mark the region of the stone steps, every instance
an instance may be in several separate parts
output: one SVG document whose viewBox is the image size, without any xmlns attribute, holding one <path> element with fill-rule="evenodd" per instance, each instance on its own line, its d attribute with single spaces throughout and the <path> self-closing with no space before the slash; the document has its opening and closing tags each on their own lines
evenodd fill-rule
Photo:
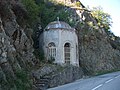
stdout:
<svg viewBox="0 0 120 90">
<path fill-rule="evenodd" d="M 50 77 L 48 76 L 43 76 L 45 77 L 41 77 L 39 80 L 35 80 L 35 83 L 34 84 L 36 88 L 35 90 L 46 90 L 49 86 Z"/>
<path fill-rule="evenodd" d="M 46 90 L 48 88 L 44 85 L 46 84 L 36 84 L 35 87 L 36 85 L 36 90 Z"/>
</svg>

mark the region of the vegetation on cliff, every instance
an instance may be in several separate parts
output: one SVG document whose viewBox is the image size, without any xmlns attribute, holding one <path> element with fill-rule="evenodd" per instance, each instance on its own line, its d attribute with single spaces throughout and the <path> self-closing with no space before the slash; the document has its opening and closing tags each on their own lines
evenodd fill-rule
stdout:
<svg viewBox="0 0 120 90">
<path fill-rule="evenodd" d="M 21 0 L 22 3 L 18 2 L 20 0 L 11 0 L 13 1 L 5 0 L 1 0 L 0 3 L 0 90 L 10 90 L 8 89 L 17 90 L 30 90 L 32 87 L 32 81 L 30 77 L 30 73 L 33 67 L 39 62 L 35 57 L 33 54 L 34 49 L 33 48 L 33 41 L 34 39 L 34 46 L 38 48 L 38 39 L 40 30 L 37 27 L 41 25 L 42 29 L 50 22 L 56 20 L 57 17 L 59 17 L 61 21 L 64 21 L 68 23 L 76 28 L 79 40 L 79 55 L 80 65 L 83 69 L 84 73 L 95 74 L 100 71 L 108 71 L 118 69 L 120 68 L 120 59 L 119 61 L 120 53 L 120 41 L 119 37 L 114 36 L 111 32 L 108 31 L 109 28 L 111 23 L 111 19 L 109 15 L 98 9 L 93 9 L 92 13 L 82 7 L 84 7 L 81 3 L 77 2 L 75 5 L 78 7 L 80 6 L 81 8 L 71 8 L 74 4 L 70 4 L 72 5 L 70 7 L 69 4 L 65 5 L 64 3 L 52 2 L 49 0 Z M 79 9 L 81 13 L 82 12 L 79 16 L 75 11 Z M 41 61 L 42 56 L 35 52 L 35 54 L 39 56 L 38 57 Z M 33 34 L 33 39 L 31 37 Z M 82 16 L 81 18 L 79 17 Z"/>
<path fill-rule="evenodd" d="M 38 20 L 38 21 L 44 29 L 46 25 L 50 22 L 57 20 L 57 17 L 59 17 L 61 21 L 64 21 L 68 23 L 73 26 L 75 24 L 71 21 L 70 17 L 70 13 L 66 10 L 65 9 L 64 5 L 60 3 L 56 2 L 52 2 L 48 0 L 49 1 L 44 2 L 44 0 L 29 0 L 31 1 L 27 0 L 22 0 L 23 5 L 24 5 L 28 12 L 29 19 L 28 23 L 34 22 L 32 23 L 35 24 L 34 20 L 35 21 Z"/>
<path fill-rule="evenodd" d="M 21 23 L 22 20 L 25 20 L 27 13 L 24 7 L 17 1 L 12 0 L 12 1 L 5 0 L 1 0 L 0 3 L 0 90 L 30 90 L 32 87 L 32 81 L 29 77 L 29 73 L 30 68 L 34 66 L 35 64 L 36 59 L 34 55 L 33 54 L 33 49 L 32 42 L 31 35 L 27 35 L 25 31 L 28 30 L 29 32 L 29 28 L 22 28 L 25 27 L 25 24 Z"/>
<path fill-rule="evenodd" d="M 27 10 L 28 10 L 29 14 L 29 15 L 33 15 L 33 17 L 37 17 L 36 19 L 37 21 L 39 17 L 40 22 L 37 22 L 41 25 L 42 29 L 50 22 L 56 20 L 57 17 L 61 18 L 59 19 L 66 22 L 73 26 L 77 29 L 79 40 L 80 45 L 79 48 L 83 47 L 82 46 L 82 42 L 84 47 L 89 43 L 87 42 L 86 44 L 86 39 L 91 39 L 88 41 L 91 41 L 92 34 L 95 42 L 96 42 L 95 47 L 101 48 L 105 53 L 106 52 L 108 47 L 111 48 L 111 53 L 108 54 L 111 56 L 105 56 L 108 57 L 107 60 L 104 61 L 104 58 L 102 63 L 101 61 L 100 63 L 104 65 L 100 65 L 100 67 L 96 66 L 98 64 L 95 64 L 95 67 L 98 67 L 98 69 L 102 68 L 110 70 L 111 69 L 116 68 L 116 65 L 108 65 L 108 67 L 105 67 L 106 63 L 114 62 L 112 58 L 118 56 L 110 55 L 117 52 L 113 50 L 112 47 L 116 47 L 118 48 L 114 42 L 111 38 L 110 36 L 112 35 L 112 38 L 115 37 L 109 30 L 112 23 L 112 22 L 111 18 L 109 14 L 104 12 L 103 11 L 101 7 L 98 7 L 94 8 L 91 10 L 90 11 L 85 8 L 82 4 L 82 3 L 76 0 L 78 2 L 67 2 L 67 0 L 65 4 L 63 0 L 60 0 L 60 2 L 56 0 L 45 0 L 47 1 L 41 0 L 33 0 L 31 5 L 28 4 L 30 3 L 26 0 L 24 0 L 23 4 L 26 6 L 24 7 L 28 7 Z M 82 53 L 82 56 L 81 53 L 82 52 L 85 50 L 87 50 L 90 48 L 79 49 L 80 55 L 80 61 L 81 63 L 79 64 L 83 65 L 82 67 L 88 71 L 86 72 L 92 72 L 93 74 L 93 71 L 96 72 L 95 68 L 89 67 L 89 64 L 91 67 L 91 64 L 86 63 L 89 61 L 89 60 L 84 58 L 84 59 L 82 63 L 81 61 L 82 61 L 81 57 L 85 54 L 85 57 L 88 57 L 90 54 L 91 59 L 90 60 L 94 60 L 94 62 L 95 62 L 97 58 L 95 58 L 96 54 L 94 53 L 95 51 L 92 52 L 95 54 L 95 56 L 89 53 L 88 52 L 88 56 L 86 56 L 87 54 L 87 51 L 86 53 Z M 104 47 L 101 47 L 98 45 L 97 44 L 100 38 L 101 44 L 106 42 L 108 43 L 106 47 L 106 50 Z M 34 7 L 33 8 L 34 11 L 34 8 L 37 8 L 37 14 L 30 14 L 30 13 L 34 13 L 29 11 L 33 11 L 29 7 Z M 103 55 L 103 54 L 98 53 L 102 56 L 97 60 L 101 60 L 102 57 L 105 58 Z M 94 46 L 95 45 L 89 44 L 89 46 L 93 48 Z M 75 12 L 78 10 L 81 12 L 79 14 Z M 36 42 L 35 45 L 36 46 L 39 44 Z M 110 62 L 105 62 L 108 61 L 111 60 Z M 25 5 L 24 1 L 25 2 L 27 3 Z M 32 39 L 36 41 L 36 39 Z M 105 38 L 106 36 L 107 38 L 107 39 Z M 67 4 L 70 3 L 72 4 Z M 102 36 L 103 36 L 103 38 L 101 37 Z M 84 62 L 85 61 L 86 59 L 86 62 Z M 108 37 L 107 35 L 108 33 Z M 105 45 L 104 43 L 103 45 Z M 105 51 L 103 50 L 105 49 Z M 82 30 L 84 31 L 81 31 Z M 35 35 L 36 37 L 36 34 Z M 84 40 L 81 40 L 82 39 Z M 105 39 L 105 42 L 104 41 Z M 90 50 L 91 52 L 91 49 Z M 112 59 L 109 59 L 110 58 Z M 101 34 L 101 36 L 100 35 Z"/>
<path fill-rule="evenodd" d="M 40 11 L 39 7 L 35 2 L 35 0 L 22 0 L 22 2 L 26 9 L 28 13 L 28 18 L 29 16 L 28 20 L 27 24 L 28 22 L 31 26 L 32 25 L 39 19 L 39 11 L 40 13 L 39 9 Z"/>
<path fill-rule="evenodd" d="M 95 7 L 91 10 L 92 14 L 93 17 L 96 18 L 97 22 L 98 20 L 98 26 L 102 28 L 103 28 L 108 31 L 109 30 L 112 23 L 112 20 L 109 14 L 104 12 L 102 9 L 102 7 L 98 6 L 100 7 Z"/>
</svg>

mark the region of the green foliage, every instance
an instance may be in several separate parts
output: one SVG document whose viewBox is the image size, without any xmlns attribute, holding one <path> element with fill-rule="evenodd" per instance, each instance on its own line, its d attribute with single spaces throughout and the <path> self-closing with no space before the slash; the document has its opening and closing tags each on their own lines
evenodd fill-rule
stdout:
<svg viewBox="0 0 120 90">
<path fill-rule="evenodd" d="M 42 3 L 44 2 L 40 3 L 38 3 L 40 9 L 40 13 L 41 23 L 42 27 L 45 28 L 45 26 L 49 23 L 53 21 L 56 21 L 58 16 L 62 22 L 63 21 L 64 21 L 68 23 L 73 26 L 73 21 L 70 17 L 70 13 L 69 12 L 64 10 L 64 5 L 58 3 L 53 0 L 50 1 Z"/>
<path fill-rule="evenodd" d="M 55 60 L 55 58 L 54 57 L 50 57 L 50 60 L 49 58 L 48 63 L 53 64 L 53 63 Z"/>
<path fill-rule="evenodd" d="M 112 22 L 111 18 L 109 14 L 104 12 L 101 7 L 95 7 L 90 11 L 92 11 L 92 15 L 98 20 L 98 25 L 101 27 L 105 28 L 105 30 L 109 30 Z"/>
<path fill-rule="evenodd" d="M 78 6 L 79 8 L 81 4 L 78 0 L 76 3 L 77 8 Z"/>
<path fill-rule="evenodd" d="M 34 0 L 22 0 L 23 5 L 24 5 L 28 12 L 28 18 L 29 16 L 28 22 L 31 26 L 32 25 L 34 24 L 37 19 L 38 21 L 39 16 L 38 18 L 39 13 L 39 9 L 40 10 L 38 5 L 36 4 Z"/>
<path fill-rule="evenodd" d="M 29 76 L 26 74 L 28 73 L 23 70 L 18 70 L 16 73 L 17 80 L 16 78 L 15 83 L 15 84 L 17 88 L 17 90 L 31 90 L 31 84 L 32 86 L 30 79 L 29 81 Z"/>
<path fill-rule="evenodd" d="M 64 21 L 70 24 L 71 26 L 72 23 L 70 22 L 72 22 L 69 17 L 70 17 L 70 14 L 66 11 L 63 9 L 61 8 L 64 6 L 60 5 L 54 5 L 53 3 L 52 7 L 50 4 L 50 6 L 45 4 L 39 4 L 40 10 L 40 15 L 42 27 L 45 28 L 46 25 L 51 22 L 57 20 L 57 17 L 59 17 L 61 21 Z"/>
<path fill-rule="evenodd" d="M 39 5 L 40 7 L 40 16 L 41 20 L 42 24 L 41 22 L 43 28 L 50 22 L 52 22 L 55 18 L 55 8 L 53 7 L 47 8 L 45 4 L 41 4 Z"/>
<path fill-rule="evenodd" d="M 41 61 L 45 60 L 44 59 L 44 53 L 39 51 L 42 51 L 39 49 L 35 49 L 34 52 L 34 54 L 36 57 L 37 58 Z"/>
<path fill-rule="evenodd" d="M 54 2 L 54 3 L 48 0 L 44 1 L 45 0 L 22 0 L 22 4 L 23 3 L 25 7 L 28 12 L 29 19 L 28 20 L 28 24 L 30 24 L 34 31 L 33 30 L 33 35 L 32 37 L 34 41 L 34 48 L 36 47 L 37 49 L 39 38 L 38 40 L 39 35 L 35 34 L 41 32 L 39 31 L 37 26 L 38 24 L 41 25 L 42 28 L 45 28 L 50 22 L 58 20 L 57 19 L 58 16 L 60 19 L 60 21 L 64 21 L 71 25 L 72 26 L 73 26 L 75 22 L 73 20 L 71 17 L 70 13 L 69 12 L 65 10 L 64 5 L 60 4 L 56 2 Z M 35 54 L 41 61 L 42 57 L 39 56 L 41 56 L 40 53 L 36 53 L 36 52 L 35 50 Z M 55 0 L 51 0 L 53 1 Z"/>
<path fill-rule="evenodd" d="M 99 75 L 108 74 L 109 73 L 116 72 L 120 71 L 120 69 L 111 69 L 113 70 L 108 70 L 98 71 L 93 74 L 97 76 Z"/>
<path fill-rule="evenodd" d="M 64 21 L 70 24 L 71 25 L 73 25 L 73 21 L 70 17 L 70 13 L 69 13 L 63 9 L 64 6 L 60 4 L 59 4 L 56 2 L 53 3 L 48 0 L 47 2 L 44 2 L 44 0 L 38 1 L 40 0 L 22 0 L 22 2 L 27 10 L 28 12 L 28 14 L 29 18 L 28 23 L 32 25 L 36 23 L 38 20 L 38 23 L 40 18 L 41 24 L 41 25 L 44 29 L 46 25 L 51 22 L 56 20 L 57 18 L 58 16 L 62 22 L 63 21 Z M 78 4 L 80 4 L 79 2 Z"/>
<path fill-rule="evenodd" d="M 72 27 L 74 25 L 74 21 L 73 20 L 70 16 L 70 13 L 69 12 L 64 10 L 63 8 L 62 10 L 60 10 L 57 14 L 56 12 L 56 17 L 59 17 L 60 19 L 60 21 L 64 21 L 71 25 Z"/>
</svg>

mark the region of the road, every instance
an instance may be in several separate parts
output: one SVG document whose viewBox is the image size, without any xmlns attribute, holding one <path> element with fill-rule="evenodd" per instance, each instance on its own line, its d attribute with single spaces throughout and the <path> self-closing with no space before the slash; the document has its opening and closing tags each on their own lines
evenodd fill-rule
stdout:
<svg viewBox="0 0 120 90">
<path fill-rule="evenodd" d="M 91 78 L 85 79 L 81 79 L 76 81 L 72 83 L 67 84 L 53 88 L 47 89 L 50 90 L 120 90 L 120 72 L 113 72 L 115 73 L 103 74 L 105 75 L 96 76 Z"/>
</svg>

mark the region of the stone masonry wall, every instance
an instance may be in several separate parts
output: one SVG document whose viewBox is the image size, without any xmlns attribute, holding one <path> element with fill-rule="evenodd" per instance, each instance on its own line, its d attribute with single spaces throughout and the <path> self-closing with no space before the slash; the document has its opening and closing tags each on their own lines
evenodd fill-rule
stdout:
<svg viewBox="0 0 120 90">
<path fill-rule="evenodd" d="M 52 75 L 52 77 L 49 84 L 50 87 L 54 87 L 68 83 L 72 82 L 83 77 L 83 73 L 81 68 L 80 67 L 68 66 L 66 67 L 64 67 L 66 68 L 62 71 Z"/>
</svg>

